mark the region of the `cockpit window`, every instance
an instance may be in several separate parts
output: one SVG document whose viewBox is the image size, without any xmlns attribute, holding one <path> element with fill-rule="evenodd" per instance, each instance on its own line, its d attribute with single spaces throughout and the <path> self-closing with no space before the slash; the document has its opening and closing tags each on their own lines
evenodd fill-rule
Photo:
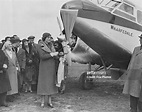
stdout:
<svg viewBox="0 0 142 112">
<path fill-rule="evenodd" d="M 111 11 L 121 3 L 121 1 L 119 0 L 97 0 L 99 5 L 108 10 Z"/>
<path fill-rule="evenodd" d="M 130 15 L 134 15 L 134 8 L 131 6 L 124 3 L 125 4 L 123 4 L 118 8 L 126 12 L 127 13 L 132 14 Z"/>
<path fill-rule="evenodd" d="M 135 21 L 136 23 L 136 18 L 134 12 L 134 7 L 126 3 L 122 3 L 117 9 L 113 11 L 113 13 L 120 16 L 124 18 L 127 18 L 128 20 Z"/>
<path fill-rule="evenodd" d="M 137 18 L 138 24 L 139 22 L 142 26 L 142 11 L 138 10 L 137 13 Z"/>
</svg>

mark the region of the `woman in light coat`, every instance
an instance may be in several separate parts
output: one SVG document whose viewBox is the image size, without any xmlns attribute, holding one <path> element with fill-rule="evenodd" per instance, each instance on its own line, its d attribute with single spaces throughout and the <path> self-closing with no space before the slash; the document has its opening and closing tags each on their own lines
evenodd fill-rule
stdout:
<svg viewBox="0 0 142 112">
<path fill-rule="evenodd" d="M 41 100 L 41 105 L 43 108 L 45 104 L 47 101 L 48 105 L 48 106 L 53 107 L 51 100 L 51 96 L 52 94 L 56 94 L 58 91 L 58 89 L 55 84 L 56 80 L 56 70 L 55 59 L 56 61 L 55 57 L 59 54 L 58 53 L 57 51 L 56 53 L 52 42 L 51 41 L 51 37 L 50 39 L 51 35 L 48 33 L 44 33 L 42 37 L 42 41 L 43 41 L 37 49 L 40 59 L 39 70 L 38 83 L 37 90 L 37 94 L 42 96 L 41 97 L 42 101 Z M 46 96 L 48 100 L 46 101 Z"/>
<path fill-rule="evenodd" d="M 13 95 L 17 93 L 18 93 L 18 82 L 17 77 L 18 63 L 15 52 L 12 50 L 12 45 L 10 41 L 6 41 L 5 44 L 4 44 L 2 49 L 7 57 L 8 57 L 8 67 L 7 71 L 11 87 L 11 90 L 7 92 L 7 95 Z"/>
</svg>

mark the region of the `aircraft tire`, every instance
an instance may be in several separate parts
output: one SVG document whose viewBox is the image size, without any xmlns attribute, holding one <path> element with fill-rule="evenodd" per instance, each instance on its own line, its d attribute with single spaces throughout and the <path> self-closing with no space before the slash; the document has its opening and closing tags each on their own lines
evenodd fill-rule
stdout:
<svg viewBox="0 0 142 112">
<path fill-rule="evenodd" d="M 93 88 L 93 81 L 86 78 L 87 74 L 87 72 L 85 72 L 80 76 L 79 80 L 79 84 L 81 88 L 85 90 L 89 90 Z"/>
</svg>

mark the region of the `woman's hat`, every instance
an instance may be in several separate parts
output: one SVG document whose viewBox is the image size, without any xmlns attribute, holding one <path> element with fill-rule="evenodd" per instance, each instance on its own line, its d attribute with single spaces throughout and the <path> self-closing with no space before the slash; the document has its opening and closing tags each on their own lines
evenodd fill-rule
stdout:
<svg viewBox="0 0 142 112">
<path fill-rule="evenodd" d="M 23 44 L 25 41 L 29 41 L 27 39 L 23 39 L 22 42 Z"/>
<path fill-rule="evenodd" d="M 52 35 L 49 33 L 43 33 L 42 37 L 44 37 L 42 38 L 48 37 Z"/>
</svg>

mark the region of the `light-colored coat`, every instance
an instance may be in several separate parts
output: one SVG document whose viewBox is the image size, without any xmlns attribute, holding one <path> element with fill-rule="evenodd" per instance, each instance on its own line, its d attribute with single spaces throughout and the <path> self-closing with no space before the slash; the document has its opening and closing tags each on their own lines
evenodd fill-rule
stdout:
<svg viewBox="0 0 142 112">
<path fill-rule="evenodd" d="M 40 59 L 39 70 L 38 83 L 37 90 L 37 94 L 42 95 L 50 95 L 54 94 L 58 92 L 57 88 L 55 84 L 56 78 L 55 60 L 50 54 L 52 52 L 47 46 L 44 42 L 41 47 L 40 45 L 37 49 L 39 54 Z"/>
<path fill-rule="evenodd" d="M 11 87 L 11 90 L 7 92 L 7 95 L 10 95 L 18 93 L 18 86 L 17 73 L 17 69 L 16 68 L 18 63 L 15 52 L 12 52 L 12 58 L 10 58 L 8 54 L 4 51 L 6 55 L 8 58 L 8 67 L 7 72 L 8 74 Z"/>
<path fill-rule="evenodd" d="M 140 95 L 141 90 L 142 86 L 142 48 L 141 50 L 139 45 L 138 47 L 135 48 L 130 62 L 127 70 L 127 78 L 124 86 L 123 93 L 125 94 L 129 94 L 135 97 L 139 97 Z"/>
</svg>

